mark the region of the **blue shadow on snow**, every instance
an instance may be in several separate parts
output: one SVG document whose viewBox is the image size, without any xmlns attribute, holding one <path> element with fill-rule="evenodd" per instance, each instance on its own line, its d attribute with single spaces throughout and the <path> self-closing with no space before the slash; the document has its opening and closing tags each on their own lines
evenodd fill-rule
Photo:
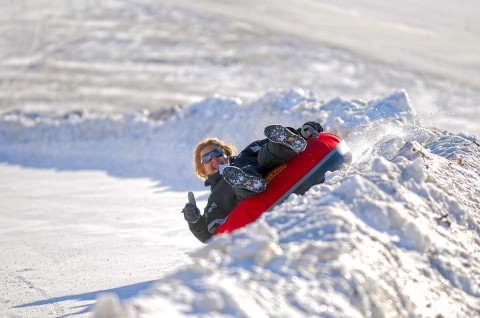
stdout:
<svg viewBox="0 0 480 318">
<path fill-rule="evenodd" d="M 94 301 L 102 294 L 111 293 L 117 295 L 122 302 L 132 298 L 136 296 L 144 290 L 148 289 L 154 285 L 157 281 L 149 281 L 135 284 L 106 290 L 101 290 L 82 294 L 72 295 L 60 297 L 56 297 L 16 306 L 13 308 L 21 308 L 35 306 L 40 306 L 50 304 L 58 303 L 71 300 L 74 301 Z M 92 311 L 95 302 L 92 303 L 72 308 L 83 308 L 79 311 L 74 313 L 64 315 L 59 317 L 65 317 L 82 314 Z"/>
</svg>

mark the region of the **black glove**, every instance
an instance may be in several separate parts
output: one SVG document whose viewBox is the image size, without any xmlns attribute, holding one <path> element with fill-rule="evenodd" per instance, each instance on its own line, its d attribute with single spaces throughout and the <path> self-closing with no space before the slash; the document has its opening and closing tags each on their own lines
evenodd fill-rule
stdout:
<svg viewBox="0 0 480 318">
<path fill-rule="evenodd" d="M 307 121 L 300 129 L 300 133 L 301 135 L 304 139 L 315 138 L 322 132 L 323 132 L 323 127 L 318 123 L 314 121 Z"/>
<path fill-rule="evenodd" d="M 187 203 L 182 211 L 183 214 L 184 212 L 184 217 L 186 221 L 190 223 L 194 223 L 198 222 L 201 216 L 200 211 L 197 207 L 194 195 L 191 191 L 190 193 L 189 191 L 188 196 L 189 203 Z"/>
</svg>

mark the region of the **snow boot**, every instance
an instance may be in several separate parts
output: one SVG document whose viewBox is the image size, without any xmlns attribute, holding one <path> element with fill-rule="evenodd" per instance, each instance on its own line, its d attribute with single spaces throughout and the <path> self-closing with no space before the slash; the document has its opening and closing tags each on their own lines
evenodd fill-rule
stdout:
<svg viewBox="0 0 480 318">
<path fill-rule="evenodd" d="M 266 187 L 266 181 L 260 176 L 248 173 L 237 167 L 233 166 L 228 166 L 223 169 L 222 174 L 225 181 L 233 187 L 245 189 L 254 192 L 258 193 L 264 191 Z"/>
<path fill-rule="evenodd" d="M 271 141 L 282 145 L 293 150 L 297 153 L 301 152 L 305 150 L 307 144 L 304 138 L 294 133 L 287 128 L 280 125 L 270 125 L 265 128 L 264 133 L 267 138 Z"/>
</svg>

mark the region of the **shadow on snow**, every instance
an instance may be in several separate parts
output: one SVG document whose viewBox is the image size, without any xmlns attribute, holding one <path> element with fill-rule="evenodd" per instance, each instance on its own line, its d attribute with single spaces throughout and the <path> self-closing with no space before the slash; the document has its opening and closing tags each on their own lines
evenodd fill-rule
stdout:
<svg viewBox="0 0 480 318">
<path fill-rule="evenodd" d="M 154 285 L 156 281 L 148 281 L 144 282 L 135 284 L 106 290 L 102 290 L 81 294 L 64 296 L 60 297 L 56 297 L 16 306 L 13 308 L 22 308 L 36 306 L 41 306 L 45 305 L 58 303 L 66 301 L 92 301 L 93 303 L 83 305 L 71 308 L 81 308 L 81 310 L 73 313 L 66 314 L 59 317 L 65 317 L 77 315 L 86 313 L 92 311 L 95 301 L 100 295 L 108 293 L 116 294 L 122 302 L 135 297 L 142 292 L 150 288 Z"/>
</svg>

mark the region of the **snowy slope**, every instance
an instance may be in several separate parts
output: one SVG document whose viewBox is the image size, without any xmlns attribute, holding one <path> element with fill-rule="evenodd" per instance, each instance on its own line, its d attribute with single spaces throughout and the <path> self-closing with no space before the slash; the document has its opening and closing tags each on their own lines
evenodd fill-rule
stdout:
<svg viewBox="0 0 480 318">
<path fill-rule="evenodd" d="M 303 196 L 293 195 L 284 203 L 252 225 L 229 236 L 218 237 L 206 246 L 193 248 L 188 258 L 169 274 L 162 275 L 137 297 L 114 292 L 100 298 L 94 309 L 95 317 L 107 317 L 113 313 L 129 317 L 184 316 L 292 317 L 319 316 L 325 317 L 444 316 L 472 317 L 480 313 L 480 258 L 479 253 L 480 211 L 480 143 L 476 137 L 445 132 L 421 126 L 405 91 L 397 91 L 382 99 L 370 101 L 335 99 L 322 103 L 312 91 L 296 90 L 266 92 L 260 99 L 247 104 L 237 99 L 212 97 L 187 107 L 162 123 L 142 113 L 114 117 L 87 113 L 70 113 L 64 116 L 33 116 L 22 113 L 4 115 L 0 119 L 0 162 L 36 168 L 54 168 L 60 171 L 103 170 L 113 176 L 124 178 L 152 178 L 164 193 L 181 194 L 193 189 L 204 203 L 206 192 L 191 171 L 191 149 L 199 139 L 213 135 L 235 143 L 240 149 L 253 139 L 261 138 L 262 127 L 270 122 L 296 126 L 308 119 L 320 120 L 327 130 L 344 137 L 354 152 L 354 162 L 347 172 L 329 174 L 325 183 L 314 187 Z M 178 213 L 162 215 L 172 222 L 184 222 Z M 185 223 L 178 231 L 179 239 L 189 232 Z M 184 203 L 181 199 L 172 204 L 180 211 Z M 169 239 L 176 238 L 170 230 Z"/>
<path fill-rule="evenodd" d="M 388 316 L 459 317 L 472 317 L 480 314 L 480 257 L 479 252 L 480 214 L 480 177 L 479 173 L 480 147 L 478 140 L 467 136 L 447 134 L 416 125 L 413 110 L 403 92 L 398 92 L 382 100 L 368 103 L 334 100 L 318 107 L 314 113 L 319 117 L 327 115 L 326 128 L 344 136 L 355 151 L 355 162 L 346 174 L 331 173 L 324 184 L 313 188 L 303 196 L 292 196 L 283 204 L 251 226 L 230 236 L 218 237 L 205 247 L 194 252 L 195 263 L 161 279 L 149 292 L 122 305 L 127 316 L 152 317 L 167 313 L 175 316 L 244 317 L 384 317 Z M 102 310 L 114 301 L 106 296 L 97 306 L 96 317 L 109 315 Z M 317 106 L 306 107 L 310 112 Z"/>
<path fill-rule="evenodd" d="M 0 1 L 0 264 L 0 312 L 2 317 L 73 317 L 107 316 L 300 317 L 471 317 L 480 316 L 479 282 L 479 104 L 480 63 L 479 10 L 477 0 L 435 0 L 390 2 L 379 0 L 263 0 L 259 1 L 109 0 L 37 0 L 33 1 Z M 203 207 L 209 193 L 192 173 L 191 152 L 198 140 L 213 135 L 235 143 L 239 149 L 262 135 L 264 125 L 274 123 L 296 126 L 311 118 L 320 121 L 327 129 L 345 138 L 356 156 L 347 173 L 334 173 L 303 196 L 294 196 L 250 227 L 204 246 L 190 234 L 180 212 L 191 189 Z"/>
</svg>

